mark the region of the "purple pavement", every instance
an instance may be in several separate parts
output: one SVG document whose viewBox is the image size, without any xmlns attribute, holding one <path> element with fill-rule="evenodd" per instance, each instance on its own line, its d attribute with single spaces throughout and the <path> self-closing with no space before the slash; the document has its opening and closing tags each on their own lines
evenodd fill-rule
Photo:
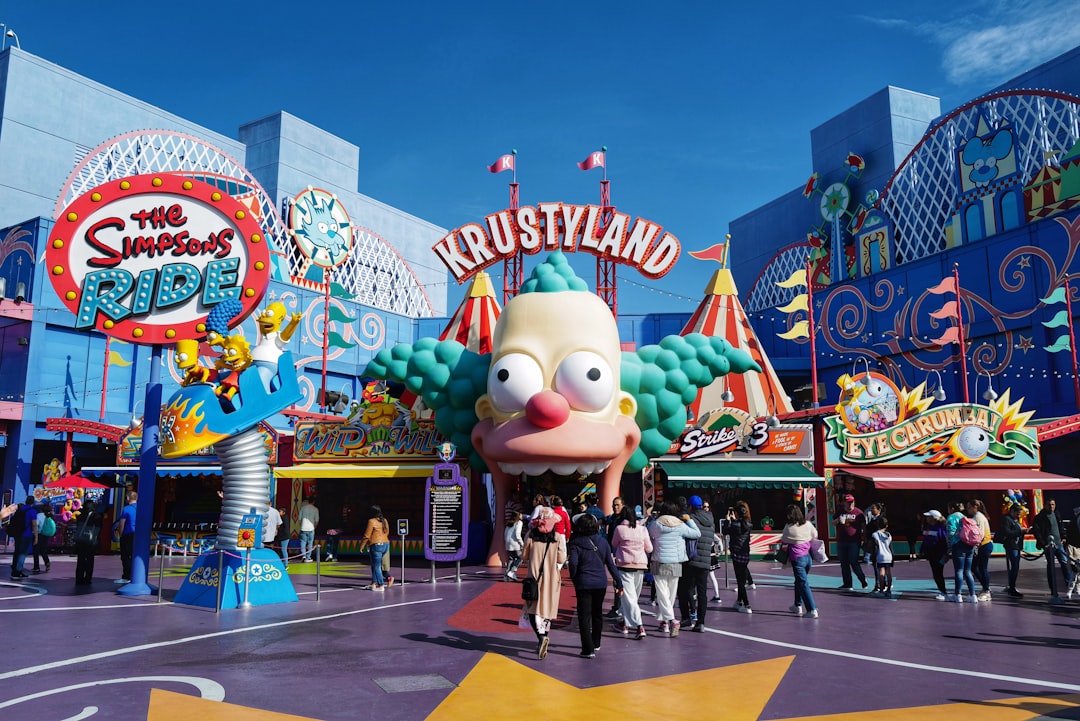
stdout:
<svg viewBox="0 0 1080 721">
<path fill-rule="evenodd" d="M 643 605 L 650 636 L 641 642 L 608 631 L 596 660 L 579 659 L 576 621 L 554 631 L 548 659 L 537 661 L 533 634 L 510 627 L 498 633 L 448 625 L 449 618 L 501 580 L 497 569 L 463 568 L 461 583 L 455 582 L 453 565 L 439 565 L 437 584 L 428 584 L 429 566 L 409 566 L 406 581 L 380 593 L 360 589 L 370 581 L 366 566 L 353 559 L 323 565 L 317 601 L 315 563 L 290 566 L 299 602 L 220 612 L 169 603 L 192 560 L 176 557 L 164 559 L 164 598 L 119 596 L 112 579 L 119 576 L 119 557 L 99 556 L 94 585 L 76 591 L 73 557 L 54 555 L 51 572 L 20 581 L 9 580 L 10 547 L 0 572 L 0 617 L 6 649 L 23 649 L 22 661 L 8 654 L 0 672 L 0 717 L 11 719 L 63 718 L 172 719 L 167 709 L 148 717 L 151 688 L 255 709 L 322 720 L 457 718 L 448 697 L 461 702 L 471 691 L 469 677 L 488 653 L 520 665 L 521 678 L 507 679 L 523 696 L 553 680 L 581 689 L 620 684 L 624 694 L 641 684 L 647 692 L 657 678 L 794 657 L 756 719 L 779 719 L 892 710 L 897 719 L 909 708 L 979 702 L 979 718 L 1018 718 L 1012 699 L 1041 696 L 1049 706 L 1030 705 L 1032 719 L 1054 707 L 1054 717 L 1080 719 L 1080 678 L 1075 671 L 1080 639 L 1080 598 L 1058 607 L 1048 605 L 1043 560 L 1024 563 L 1020 586 L 1027 598 L 1017 602 L 1000 593 L 1004 578 L 1003 560 L 992 561 L 994 601 L 974 606 L 934 601 L 925 561 L 896 563 L 898 598 L 889 601 L 837 590 L 839 569 L 834 562 L 814 569 L 812 579 L 821 619 L 798 618 L 786 611 L 792 600 L 790 571 L 767 561 L 750 564 L 758 589 L 750 592 L 754 615 L 734 613 L 734 577 L 721 593 L 722 605 L 710 604 L 706 634 L 684 631 L 677 640 L 656 636 L 651 606 Z M 595 718 L 595 712 L 558 704 L 552 715 L 562 719 Z M 712 689 L 715 705 L 746 692 L 737 687 Z M 159 559 L 151 558 L 149 583 L 157 585 Z M 562 605 L 572 607 L 572 589 L 566 588 Z M 660 719 L 679 715 L 658 709 Z"/>
</svg>

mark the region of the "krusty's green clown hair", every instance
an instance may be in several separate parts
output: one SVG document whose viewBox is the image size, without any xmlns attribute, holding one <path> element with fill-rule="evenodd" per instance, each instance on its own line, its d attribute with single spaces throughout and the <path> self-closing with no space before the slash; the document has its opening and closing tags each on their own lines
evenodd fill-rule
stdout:
<svg viewBox="0 0 1080 721">
<path fill-rule="evenodd" d="M 620 388 L 635 398 L 637 405 L 635 421 L 641 432 L 641 442 L 624 469 L 628 472 L 639 471 L 647 465 L 649 458 L 663 455 L 686 427 L 688 405 L 695 400 L 699 390 L 725 374 L 761 370 L 748 354 L 731 346 L 725 339 L 694 333 L 683 336 L 666 336 L 659 343 L 621 354 Z M 400 381 L 434 411 L 437 429 L 453 443 L 475 469 L 486 470 L 486 465 L 472 447 L 471 433 L 478 420 L 475 410 L 476 400 L 487 392 L 487 376 L 492 359 L 491 354 L 475 354 L 456 341 L 425 338 L 411 344 L 402 344 L 379 352 L 365 370 L 365 376 Z M 521 293 L 543 292 L 588 291 L 587 284 L 575 274 L 561 251 L 555 251 L 536 267 L 521 289 Z"/>
</svg>

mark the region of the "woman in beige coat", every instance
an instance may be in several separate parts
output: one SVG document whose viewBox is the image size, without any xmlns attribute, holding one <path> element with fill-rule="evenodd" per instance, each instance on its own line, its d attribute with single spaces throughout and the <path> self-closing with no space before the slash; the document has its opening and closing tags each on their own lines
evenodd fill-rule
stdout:
<svg viewBox="0 0 1080 721">
<path fill-rule="evenodd" d="M 538 600 L 525 602 L 523 613 L 528 616 L 531 626 L 538 638 L 537 656 L 541 661 L 547 654 L 551 621 L 557 617 L 561 590 L 561 568 L 567 558 L 566 540 L 563 535 L 553 530 L 560 517 L 549 507 L 544 507 L 532 523 L 522 554 L 523 561 L 527 564 L 529 577 L 538 580 Z"/>
</svg>

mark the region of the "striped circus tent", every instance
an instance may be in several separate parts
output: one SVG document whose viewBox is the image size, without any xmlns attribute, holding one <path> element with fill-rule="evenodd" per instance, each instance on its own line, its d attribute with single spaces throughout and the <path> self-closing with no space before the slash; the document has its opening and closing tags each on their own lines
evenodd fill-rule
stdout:
<svg viewBox="0 0 1080 721">
<path fill-rule="evenodd" d="M 455 339 L 469 350 L 481 354 L 490 353 L 492 349 L 492 334 L 501 312 L 490 277 L 486 272 L 480 272 L 475 275 L 463 301 L 440 336 L 439 340 Z"/>
<path fill-rule="evenodd" d="M 793 412 L 791 402 L 767 356 L 762 349 L 743 308 L 730 270 L 723 268 L 715 272 L 705 290 L 705 296 L 680 334 L 698 333 L 725 338 L 735 347 L 749 353 L 762 369 L 763 373 L 730 374 L 719 379 L 699 392 L 696 400 L 690 407 L 694 419 L 699 419 L 703 413 L 723 407 L 742 409 L 757 418 Z M 726 404 L 721 397 L 728 387 L 735 398 Z"/>
</svg>

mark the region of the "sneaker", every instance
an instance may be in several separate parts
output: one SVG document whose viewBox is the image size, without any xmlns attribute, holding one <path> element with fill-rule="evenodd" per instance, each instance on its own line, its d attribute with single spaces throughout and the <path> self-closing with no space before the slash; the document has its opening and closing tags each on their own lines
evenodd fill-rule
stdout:
<svg viewBox="0 0 1080 721">
<path fill-rule="evenodd" d="M 673 638 L 678 637 L 680 631 L 681 625 L 679 621 L 673 621 L 671 625 L 670 636 Z"/>
<path fill-rule="evenodd" d="M 704 633 L 706 629 L 703 624 L 703 623 L 699 622 L 693 626 L 692 631 L 698 633 Z"/>
<path fill-rule="evenodd" d="M 645 627 L 643 625 L 637 627 L 636 638 L 638 640 L 644 639 L 647 635 Z"/>
<path fill-rule="evenodd" d="M 381 585 L 376 585 L 371 589 L 374 591 L 383 591 L 385 590 L 385 586 Z"/>
<path fill-rule="evenodd" d="M 547 654 L 550 640 L 548 636 L 544 636 L 540 642 L 538 646 L 537 656 L 539 660 L 543 660 Z"/>
<path fill-rule="evenodd" d="M 865 578 L 861 579 L 860 578 L 862 588 L 865 589 L 868 587 L 868 583 Z"/>
<path fill-rule="evenodd" d="M 605 614 L 604 618 L 611 620 L 622 618 L 622 612 L 618 609 L 612 609 Z"/>
<path fill-rule="evenodd" d="M 51 569 L 51 563 L 46 563 L 45 568 L 45 572 L 49 572 Z"/>
<path fill-rule="evenodd" d="M 1062 605 L 1066 602 L 1058 596 L 1052 596 L 1048 602 L 1051 605 Z"/>
<path fill-rule="evenodd" d="M 748 606 L 743 606 L 741 605 L 736 608 L 739 613 L 749 614 L 753 614 L 752 609 Z"/>
<path fill-rule="evenodd" d="M 304 558 L 303 561 L 304 563 L 308 563 L 313 562 L 313 559 L 309 558 Z"/>
<path fill-rule="evenodd" d="M 1019 592 L 1014 588 L 1007 588 L 1006 593 L 1009 597 L 1016 598 L 1023 598 L 1023 594 Z"/>
<path fill-rule="evenodd" d="M 624 622 L 620 621 L 612 625 L 613 629 L 616 633 L 620 633 L 626 636 L 629 632 L 629 629 Z"/>
<path fill-rule="evenodd" d="M 596 655 L 595 652 L 588 652 L 582 651 L 578 656 L 582 658 L 589 659 L 595 658 Z"/>
<path fill-rule="evenodd" d="M 945 599 L 949 602 L 958 603 L 962 603 L 962 597 L 957 594 L 948 594 Z"/>
<path fill-rule="evenodd" d="M 720 598 L 718 594 L 714 594 L 714 595 L 711 600 L 714 603 L 722 603 L 722 599 Z"/>
<path fill-rule="evenodd" d="M 668 621 L 663 621 L 659 624 L 658 631 L 660 635 L 668 635 L 670 632 L 670 626 Z"/>
<path fill-rule="evenodd" d="M 819 618 L 819 614 L 817 609 L 814 609 L 807 614 L 809 618 L 815 619 Z"/>
<path fill-rule="evenodd" d="M 935 600 L 940 601 L 945 601 L 947 597 L 946 594 L 939 593 L 935 595 Z"/>
<path fill-rule="evenodd" d="M 974 604 L 978 603 L 980 599 L 977 595 L 969 595 L 964 597 L 964 601 L 970 603 Z"/>
<path fill-rule="evenodd" d="M 850 585 L 840 585 L 842 586 L 837 586 L 838 590 L 847 591 L 852 591 L 853 587 Z"/>
<path fill-rule="evenodd" d="M 978 601 L 982 602 L 991 601 L 991 595 L 990 591 L 983 591 L 979 593 L 978 592 L 977 597 Z"/>
<path fill-rule="evenodd" d="M 130 579 L 122 578 L 118 579 L 115 579 L 114 582 L 116 584 L 125 584 L 130 583 Z"/>
<path fill-rule="evenodd" d="M 794 604 L 789 607 L 789 611 L 799 616 L 804 615 L 804 610 L 802 606 L 798 604 Z"/>
<path fill-rule="evenodd" d="M 756 587 L 756 583 L 750 583 L 748 587 L 752 590 L 756 590 L 757 586 Z"/>
<path fill-rule="evenodd" d="M 598 652 L 601 650 L 601 646 L 602 645 L 598 644 L 594 647 L 594 652 Z"/>
<path fill-rule="evenodd" d="M 386 580 L 387 581 L 386 586 L 388 588 L 393 586 L 395 582 L 395 581 L 394 577 L 390 576 L 388 576 Z"/>
<path fill-rule="evenodd" d="M 884 597 L 883 593 L 875 589 L 868 594 L 868 596 L 875 598 L 879 598 Z"/>
</svg>

